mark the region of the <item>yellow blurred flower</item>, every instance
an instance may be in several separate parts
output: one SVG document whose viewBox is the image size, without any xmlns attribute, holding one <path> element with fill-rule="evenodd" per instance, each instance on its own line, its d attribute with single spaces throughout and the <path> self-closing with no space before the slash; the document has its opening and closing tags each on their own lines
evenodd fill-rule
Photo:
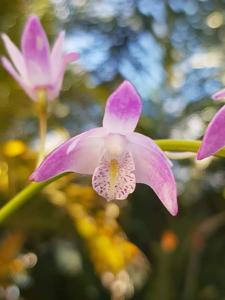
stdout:
<svg viewBox="0 0 225 300">
<path fill-rule="evenodd" d="M 84 217 L 86 218 L 83 218 L 78 221 L 77 222 L 77 229 L 80 235 L 84 238 L 89 238 L 96 234 L 96 230 L 97 230 L 94 222 L 92 218 L 88 217 Z"/>
<path fill-rule="evenodd" d="M 143 253 L 132 243 L 128 240 L 117 220 L 120 214 L 120 207 L 115 203 L 103 203 L 90 186 L 87 186 L 79 184 L 70 183 L 70 184 L 58 186 L 54 186 L 51 191 L 47 191 L 51 201 L 59 206 L 59 203 L 53 199 L 56 195 L 56 191 L 64 192 L 65 196 L 63 201 L 59 201 L 61 206 L 65 208 L 73 221 L 79 235 L 83 238 L 87 248 L 95 270 L 99 277 L 105 279 L 105 274 L 110 274 L 113 278 L 111 284 L 107 288 L 114 294 L 112 291 L 117 284 L 121 282 L 118 274 L 127 274 L 129 285 L 126 281 L 126 287 L 131 284 L 131 288 L 133 285 L 129 272 L 133 273 L 138 271 L 145 274 L 149 266 Z M 125 294 L 127 294 L 127 287 L 126 290 Z"/>
<path fill-rule="evenodd" d="M 9 140 L 11 141 L 7 141 L 3 146 L 3 152 L 5 156 L 10 157 L 14 157 L 22 155 L 26 150 L 27 148 L 25 143 L 20 140 Z"/>
<path fill-rule="evenodd" d="M 0 284 L 5 283 L 9 284 L 13 276 L 24 271 L 25 270 L 34 266 L 37 262 L 37 258 L 35 254 L 31 253 L 21 255 L 20 252 L 23 246 L 24 242 L 24 236 L 20 232 L 16 232 L 9 235 L 4 239 L 0 243 Z"/>
</svg>

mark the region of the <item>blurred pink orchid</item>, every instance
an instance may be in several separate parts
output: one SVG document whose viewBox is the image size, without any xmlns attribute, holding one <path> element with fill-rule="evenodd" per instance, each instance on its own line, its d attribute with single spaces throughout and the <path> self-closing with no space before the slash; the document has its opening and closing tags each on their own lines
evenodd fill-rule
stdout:
<svg viewBox="0 0 225 300">
<path fill-rule="evenodd" d="M 44 91 L 48 100 L 52 100 L 58 96 L 61 88 L 66 65 L 70 62 L 76 60 L 79 56 L 75 53 L 64 54 L 63 51 L 64 36 L 65 36 L 64 32 L 60 33 L 50 53 L 50 49 L 47 37 L 37 16 L 30 16 L 25 26 L 22 36 L 21 44 L 22 52 L 18 49 L 6 34 L 2 35 L 3 42 L 11 59 L 12 63 L 4 56 L 1 60 L 4 67 L 10 74 L 20 85 L 31 99 L 37 100 L 39 91 L 43 92 Z"/>
<path fill-rule="evenodd" d="M 177 215 L 177 196 L 175 179 L 171 170 L 171 164 L 159 147 L 148 137 L 134 131 L 140 116 L 142 104 L 139 96 L 134 87 L 126 80 L 109 98 L 107 102 L 103 122 L 103 127 L 95 128 L 74 137 L 70 139 L 53 151 L 42 163 L 31 176 L 30 179 L 38 182 L 47 180 L 63 172 L 74 172 L 92 175 L 92 183 L 93 187 L 97 193 L 108 200 L 118 199 L 119 200 L 126 199 L 129 194 L 133 192 L 137 183 L 143 183 L 149 185 L 155 192 L 161 201 L 172 215 Z"/>
<path fill-rule="evenodd" d="M 197 155 L 197 159 L 200 160 L 208 157 L 214 154 L 219 151 L 219 150 L 225 146 L 225 132 L 224 128 L 225 124 L 225 104 L 215 115 L 209 124 L 204 135 L 201 147 L 198 151 Z M 221 100 L 225 98 L 225 89 L 223 89 L 213 94 L 212 98 L 215 100 Z"/>
<path fill-rule="evenodd" d="M 224 101 L 225 97 L 225 88 L 222 89 L 218 91 L 212 95 L 213 100 L 222 100 L 223 99 Z"/>
</svg>

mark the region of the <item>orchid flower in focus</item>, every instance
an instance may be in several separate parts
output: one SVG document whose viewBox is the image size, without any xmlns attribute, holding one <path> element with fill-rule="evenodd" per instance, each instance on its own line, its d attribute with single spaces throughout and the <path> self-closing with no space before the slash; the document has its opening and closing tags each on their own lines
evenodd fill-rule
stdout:
<svg viewBox="0 0 225 300">
<path fill-rule="evenodd" d="M 225 146 L 225 132 L 224 128 L 225 124 L 225 104 L 215 115 L 209 124 L 204 135 L 202 144 L 197 154 L 197 159 L 200 160 L 212 155 L 219 151 L 219 150 Z M 217 92 L 212 96 L 213 100 L 221 100 L 225 98 L 225 89 L 223 89 Z"/>
<path fill-rule="evenodd" d="M 164 205 L 172 215 L 177 215 L 177 196 L 175 179 L 171 170 L 171 164 L 160 148 L 148 137 L 138 133 L 134 132 L 141 113 L 142 104 L 139 96 L 134 87 L 126 80 L 109 98 L 106 104 L 105 114 L 103 120 L 103 126 L 89 130 L 68 140 L 52 152 L 31 175 L 30 179 L 38 182 L 47 180 L 55 176 L 65 172 L 76 172 L 82 174 L 88 174 L 92 175 L 92 184 L 95 191 L 101 196 L 108 200 L 116 199 L 121 200 L 126 199 L 129 194 L 133 192 L 137 183 L 143 183 L 149 185 L 155 192 Z"/>
<path fill-rule="evenodd" d="M 70 62 L 76 60 L 79 56 L 75 53 L 64 54 L 63 50 L 64 36 L 65 36 L 64 31 L 60 33 L 51 51 L 50 50 L 49 43 L 43 28 L 37 16 L 30 16 L 26 24 L 22 35 L 21 46 L 22 50 L 20 51 L 14 44 L 6 34 L 2 34 L 3 41 L 12 63 L 4 56 L 1 60 L 4 67 L 19 84 L 31 99 L 37 101 L 39 97 L 39 93 L 45 93 L 46 100 L 52 100 L 58 96 L 61 88 L 66 65 Z"/>
</svg>

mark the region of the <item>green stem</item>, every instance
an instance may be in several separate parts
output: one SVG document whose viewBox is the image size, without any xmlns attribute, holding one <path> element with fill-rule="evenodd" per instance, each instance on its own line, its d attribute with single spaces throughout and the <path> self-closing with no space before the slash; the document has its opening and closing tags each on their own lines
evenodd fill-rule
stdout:
<svg viewBox="0 0 225 300">
<path fill-rule="evenodd" d="M 39 149 L 38 160 L 37 164 L 38 166 L 43 159 L 45 154 L 45 147 L 47 128 L 47 110 L 46 93 L 44 90 L 40 90 L 38 93 L 37 110 L 37 111 L 39 118 L 39 139 L 40 137 L 39 144 L 40 144 Z"/>
<path fill-rule="evenodd" d="M 0 210 L 0 225 L 4 223 L 4 221 L 5 221 L 20 208 L 24 206 L 32 197 L 39 193 L 43 188 L 56 180 L 61 177 L 69 173 L 64 173 L 49 180 L 44 182 L 38 182 L 40 183 L 33 182 L 31 183 L 21 191 L 14 197 L 3 206 Z"/>
<path fill-rule="evenodd" d="M 64 173 L 49 180 L 44 182 L 38 183 L 31 183 L 20 192 L 0 209 L 0 225 L 9 217 L 30 200 L 34 196 L 40 192 L 43 188 L 52 182 L 56 181 L 59 178 L 69 173 Z M 164 151 L 183 152 L 191 152 L 196 153 L 201 145 L 201 141 L 189 140 L 168 140 L 164 139 L 162 140 L 155 140 L 156 144 Z M 220 157 L 225 157 L 225 148 L 224 148 L 214 155 Z"/>
<path fill-rule="evenodd" d="M 161 139 L 159 140 L 155 140 L 155 142 L 163 151 L 180 152 L 191 152 L 196 153 L 200 147 L 201 143 L 201 141 L 195 140 L 181 140 L 165 139 Z M 223 148 L 214 155 L 214 156 L 221 157 L 225 157 L 225 148 Z"/>
</svg>

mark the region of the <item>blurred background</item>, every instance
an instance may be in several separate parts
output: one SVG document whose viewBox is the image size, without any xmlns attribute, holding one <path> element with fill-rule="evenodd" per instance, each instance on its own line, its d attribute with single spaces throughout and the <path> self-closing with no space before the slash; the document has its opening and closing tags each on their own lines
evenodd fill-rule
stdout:
<svg viewBox="0 0 225 300">
<path fill-rule="evenodd" d="M 92 189 L 90 176 L 69 175 L 50 185 L 25 207 L 17 212 L 0 230 L 0 299 L 14 300 L 18 299 L 37 300 L 102 300 L 147 299 L 168 300 L 178 299 L 187 300 L 224 300 L 225 294 L 225 160 L 215 158 L 197 162 L 192 158 L 172 162 L 179 193 L 179 213 L 177 217 L 170 216 L 151 189 L 140 184 L 127 201 L 108 203 L 98 197 Z M 80 60 L 70 65 L 66 74 L 60 98 L 49 106 L 47 152 L 70 136 L 101 124 L 106 99 L 122 80 L 127 79 L 134 84 L 142 97 L 144 105 L 143 112 L 137 130 L 153 138 L 200 139 L 209 121 L 221 105 L 210 100 L 211 94 L 225 85 L 225 0 L 220 0 L 51 0 L 0 0 L 0 31 L 7 33 L 16 44 L 20 46 L 20 38 L 27 15 L 38 14 L 52 44 L 60 30 L 66 30 L 65 50 L 80 52 Z M 28 184 L 28 178 L 35 166 L 38 142 L 38 123 L 34 105 L 4 69 L 0 69 L 0 205 Z M 1 41 L 0 53 L 5 55 L 5 50 Z"/>
</svg>

